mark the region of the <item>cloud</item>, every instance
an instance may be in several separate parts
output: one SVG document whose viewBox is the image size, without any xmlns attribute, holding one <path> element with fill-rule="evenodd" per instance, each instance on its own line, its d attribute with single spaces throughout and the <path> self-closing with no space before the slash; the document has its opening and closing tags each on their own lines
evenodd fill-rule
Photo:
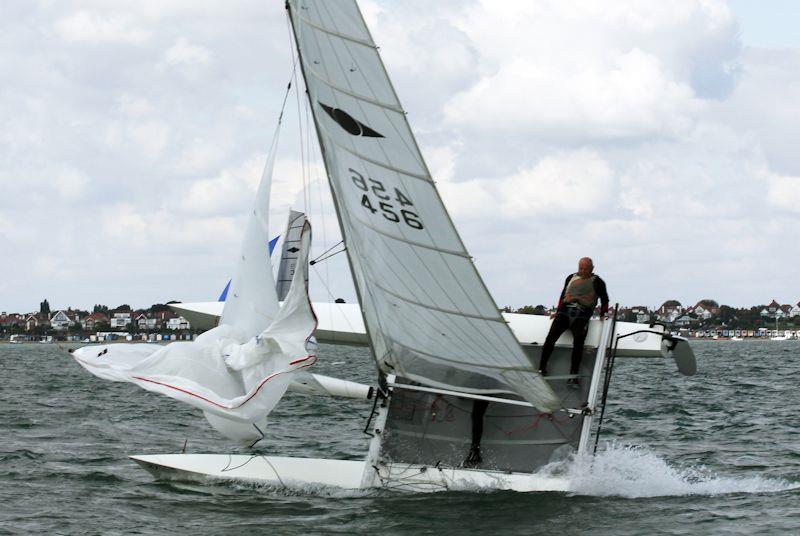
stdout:
<svg viewBox="0 0 800 536">
<path fill-rule="evenodd" d="M 171 66 L 182 64 L 206 64 L 210 61 L 211 55 L 211 51 L 204 47 L 190 44 L 185 38 L 180 38 L 166 51 L 165 58 L 166 63 Z"/>
<path fill-rule="evenodd" d="M 623 302 L 657 304 L 673 296 L 687 303 L 708 295 L 733 304 L 757 303 L 773 295 L 784 301 L 798 298 L 790 267 L 797 264 L 797 253 L 786 246 L 786 232 L 797 227 L 799 165 L 794 142 L 800 123 L 800 50 L 742 49 L 739 25 L 725 0 L 619 1 L 611 3 L 566 3 L 559 0 L 472 0 L 410 1 L 369 0 L 361 5 L 444 201 L 491 291 L 501 304 L 551 303 L 565 274 L 583 254 L 594 257 L 615 298 Z M 2 308 L 25 310 L 45 297 L 62 305 L 215 298 L 228 277 L 292 69 L 283 4 L 246 0 L 233 6 L 207 0 L 19 3 L 6 15 L 0 65 L 4 98 L 0 100 L 0 238 L 7 265 Z M 316 141 L 304 118 L 302 94 L 289 97 L 272 191 L 273 229 L 281 229 L 287 207 L 307 208 L 312 218 L 316 254 L 341 240 L 318 153 L 309 165 L 306 151 Z M 315 297 L 354 298 L 344 254 L 316 266 Z"/>
<path fill-rule="evenodd" d="M 91 44 L 100 43 L 119 43 L 135 45 L 145 44 L 151 37 L 151 33 L 145 29 L 137 26 L 131 18 L 126 16 L 106 16 L 86 11 L 82 11 L 56 21 L 55 28 L 59 36 L 66 41 Z"/>
<path fill-rule="evenodd" d="M 187 187 L 182 184 L 178 185 L 174 193 L 178 200 L 177 207 L 182 213 L 197 215 L 219 215 L 236 216 L 244 214 L 252 205 L 252 201 L 264 164 L 265 156 L 253 156 L 238 166 L 231 168 L 223 169 L 216 177 L 192 181 Z"/>
<path fill-rule="evenodd" d="M 149 115 L 154 111 L 152 104 L 144 97 L 123 93 L 118 97 L 119 107 L 123 114 L 133 117 L 137 117 Z"/>
<path fill-rule="evenodd" d="M 163 121 L 152 119 L 129 124 L 127 131 L 127 135 L 133 143 L 137 145 L 140 150 L 142 155 L 147 158 L 155 158 L 159 156 L 168 145 L 170 134 L 170 128 L 168 124 Z"/>
<path fill-rule="evenodd" d="M 768 188 L 767 200 L 775 208 L 798 214 L 800 214 L 800 177 L 796 176 L 788 176 L 768 174 L 767 178 Z"/>
<path fill-rule="evenodd" d="M 527 217 L 535 217 L 588 215 L 601 213 L 606 209 L 612 184 L 612 171 L 606 162 L 596 154 L 588 151 L 581 151 L 551 156 L 543 159 L 532 168 L 518 173 L 504 180 L 498 189 L 503 197 L 501 207 L 507 213 L 523 214 Z"/>
<path fill-rule="evenodd" d="M 680 135 L 691 126 L 693 116 L 701 106 L 688 84 L 672 79 L 655 56 L 635 49 L 617 56 L 610 65 L 560 66 L 553 63 L 543 65 L 529 59 L 512 60 L 502 65 L 496 74 L 481 80 L 478 84 L 454 97 L 445 108 L 445 118 L 453 127 L 518 137 L 521 133 L 545 135 L 554 138 L 585 141 Z"/>
</svg>

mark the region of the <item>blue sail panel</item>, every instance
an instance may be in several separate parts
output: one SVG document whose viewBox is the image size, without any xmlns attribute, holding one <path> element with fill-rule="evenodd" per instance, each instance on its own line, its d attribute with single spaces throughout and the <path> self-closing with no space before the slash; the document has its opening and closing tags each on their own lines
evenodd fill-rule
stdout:
<svg viewBox="0 0 800 536">
<path fill-rule="evenodd" d="M 227 296 L 232 280 L 230 278 L 224 289 L 220 295 L 217 301 L 219 302 L 223 302 L 226 300 Z M 269 241 L 269 251 L 270 255 L 272 254 L 276 244 L 280 236 L 280 235 L 276 236 L 276 237 Z"/>
</svg>

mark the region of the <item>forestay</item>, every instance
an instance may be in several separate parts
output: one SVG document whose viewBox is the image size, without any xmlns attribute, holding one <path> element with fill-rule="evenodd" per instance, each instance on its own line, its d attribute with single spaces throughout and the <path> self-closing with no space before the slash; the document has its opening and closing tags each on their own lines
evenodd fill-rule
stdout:
<svg viewBox="0 0 800 536">
<path fill-rule="evenodd" d="M 431 386 L 476 393 L 516 392 L 544 411 L 562 407 L 556 395 L 532 368 L 477 272 L 439 196 L 375 46 L 354 0 L 289 0 L 288 5 L 312 109 L 367 329 L 376 359 L 383 370 Z"/>
</svg>

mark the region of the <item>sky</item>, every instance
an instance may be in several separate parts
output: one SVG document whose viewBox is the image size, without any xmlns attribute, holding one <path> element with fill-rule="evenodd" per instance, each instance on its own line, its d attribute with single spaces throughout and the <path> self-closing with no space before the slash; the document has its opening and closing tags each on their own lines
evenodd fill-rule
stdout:
<svg viewBox="0 0 800 536">
<path fill-rule="evenodd" d="M 796 148 L 800 125 L 800 3 L 788 0 L 620 0 L 610 3 L 551 0 L 469 1 L 369 0 L 360 4 L 445 203 L 498 306 L 554 303 L 566 275 L 576 269 L 578 257 L 591 256 L 615 303 L 656 306 L 671 298 L 689 305 L 707 297 L 732 306 L 800 302 L 796 268 L 800 262 L 800 160 Z M 14 1 L 4 7 L 0 38 L 0 311 L 28 312 L 46 297 L 53 308 L 129 305 L 140 307 L 169 300 L 215 300 L 231 275 L 243 229 L 291 75 L 292 52 L 283 1 Z M 289 206 L 308 210 L 313 227 L 316 255 L 341 240 L 302 94 L 291 93 L 287 101 L 273 186 L 271 227 L 281 233 Z M 312 298 L 355 300 L 343 254 L 313 267 Z"/>
</svg>

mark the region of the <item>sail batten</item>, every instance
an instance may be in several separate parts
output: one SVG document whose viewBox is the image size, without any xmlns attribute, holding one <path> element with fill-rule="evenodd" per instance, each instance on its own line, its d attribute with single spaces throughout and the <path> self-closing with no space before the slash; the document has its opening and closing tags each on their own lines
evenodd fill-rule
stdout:
<svg viewBox="0 0 800 536">
<path fill-rule="evenodd" d="M 311 72 L 318 80 L 334 90 L 358 100 L 365 102 L 399 114 L 405 114 L 405 111 L 395 105 L 382 102 L 364 95 L 358 94 L 337 85 L 327 80 L 315 73 L 313 69 L 308 69 L 307 72 Z"/>
<path fill-rule="evenodd" d="M 396 236 L 368 223 L 361 219 L 355 218 L 361 225 L 368 228 L 381 235 L 396 241 L 422 248 L 429 249 L 442 253 L 456 256 L 468 259 L 471 259 L 470 255 L 466 252 L 446 249 L 433 245 L 426 244 L 422 242 L 408 239 L 408 238 L 401 236 Z"/>
<path fill-rule="evenodd" d="M 341 143 L 331 139 L 331 142 L 341 149 L 362 160 L 371 164 L 373 164 L 389 171 L 397 173 L 429 183 L 433 183 L 432 178 L 428 175 L 419 174 L 395 167 L 389 164 L 375 160 L 352 149 Z M 323 125 L 322 129 L 327 134 L 329 134 L 328 130 Z"/>
<path fill-rule="evenodd" d="M 533 369 L 481 279 L 444 206 L 371 35 L 354 0 L 288 0 L 289 13 L 320 145 L 373 355 L 382 370 L 419 383 L 464 392 L 514 392 L 542 410 L 560 409 L 558 397 Z"/>
<path fill-rule="evenodd" d="M 358 44 L 362 45 L 371 49 L 378 49 L 373 43 L 333 30 L 331 30 L 320 25 L 316 24 L 308 19 L 299 16 L 298 19 L 309 26 L 315 29 L 330 35 Z"/>
</svg>

